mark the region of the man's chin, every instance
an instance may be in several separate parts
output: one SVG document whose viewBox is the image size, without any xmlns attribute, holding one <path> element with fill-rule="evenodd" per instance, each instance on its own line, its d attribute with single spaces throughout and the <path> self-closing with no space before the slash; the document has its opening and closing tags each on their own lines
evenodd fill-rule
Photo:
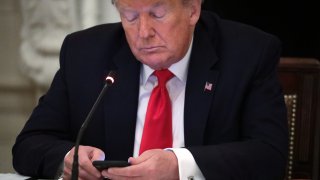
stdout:
<svg viewBox="0 0 320 180">
<path fill-rule="evenodd" d="M 163 61 L 148 61 L 146 62 L 141 62 L 144 64 L 150 67 L 150 68 L 155 70 L 166 69 L 170 67 L 170 65 L 166 65 L 168 64 L 161 62 Z"/>
</svg>

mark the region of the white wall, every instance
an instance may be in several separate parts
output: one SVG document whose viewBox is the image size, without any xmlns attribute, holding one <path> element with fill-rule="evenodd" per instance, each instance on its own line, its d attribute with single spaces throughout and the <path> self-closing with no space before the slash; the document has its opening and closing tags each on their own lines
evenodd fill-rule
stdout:
<svg viewBox="0 0 320 180">
<path fill-rule="evenodd" d="M 36 103 L 36 100 L 38 96 L 39 88 L 28 76 L 21 71 L 22 58 L 20 53 L 20 49 L 22 41 L 21 31 L 23 24 L 22 1 L 27 2 L 31 2 L 31 0 L 1 0 L 0 3 L 0 173 L 14 172 L 11 160 L 11 149 L 17 135 L 25 123 Z M 70 13 L 74 15 L 72 19 L 73 28 L 65 32 L 66 33 L 91 26 L 96 24 L 119 21 L 118 15 L 109 0 L 65 0 L 70 1 L 69 5 L 71 8 Z M 55 0 L 45 0 L 48 1 L 59 2 Z M 48 33 L 44 29 L 41 33 Z M 39 90 L 45 91 L 47 87 Z M 58 60 L 58 52 L 55 59 Z M 59 47 L 61 43 L 57 43 Z M 38 0 L 32 0 L 33 2 Z"/>
<path fill-rule="evenodd" d="M 20 57 L 19 53 L 20 39 L 21 15 L 19 9 L 19 2 L 16 0 L 1 0 L 0 3 L 0 172 L 12 172 L 13 170 L 11 164 L 11 147 L 14 143 L 15 137 L 22 127 L 28 116 L 34 103 L 33 99 L 33 90 L 29 80 L 22 75 L 19 70 L 19 65 Z"/>
</svg>

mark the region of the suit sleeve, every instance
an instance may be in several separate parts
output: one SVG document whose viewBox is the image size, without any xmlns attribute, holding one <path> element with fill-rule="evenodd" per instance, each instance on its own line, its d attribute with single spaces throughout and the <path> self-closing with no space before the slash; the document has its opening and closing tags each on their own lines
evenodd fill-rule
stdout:
<svg viewBox="0 0 320 180">
<path fill-rule="evenodd" d="M 51 86 L 45 96 L 41 97 L 37 106 L 32 113 L 24 128 L 18 136 L 12 151 L 13 155 L 13 165 L 16 171 L 21 174 L 34 177 L 49 178 L 54 178 L 58 169 L 65 155 L 73 146 L 73 142 L 70 141 L 71 138 L 68 129 L 69 129 L 68 116 L 69 118 L 68 109 L 68 96 L 65 83 L 64 64 L 67 40 L 66 39 L 62 46 L 60 57 L 60 68 L 55 76 Z"/>
<path fill-rule="evenodd" d="M 239 129 L 239 139 L 229 142 L 216 143 L 212 144 L 208 143 L 198 147 L 187 147 L 193 155 L 204 176 L 208 179 L 243 179 L 247 180 L 252 179 L 283 179 L 286 165 L 288 141 L 286 110 L 284 102 L 282 90 L 278 81 L 276 68 L 279 60 L 280 43 L 272 38 L 262 52 L 250 82 L 247 86 L 245 94 L 243 98 L 239 112 L 234 120 Z M 212 130 L 206 128 L 207 133 Z"/>
</svg>

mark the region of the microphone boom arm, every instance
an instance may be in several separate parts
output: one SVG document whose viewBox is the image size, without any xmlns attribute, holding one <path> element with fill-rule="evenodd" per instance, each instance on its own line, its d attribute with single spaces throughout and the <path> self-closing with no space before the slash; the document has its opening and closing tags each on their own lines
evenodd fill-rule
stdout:
<svg viewBox="0 0 320 180">
<path fill-rule="evenodd" d="M 105 83 L 103 88 L 100 93 L 94 104 L 86 118 L 79 130 L 75 145 L 73 161 L 72 170 L 72 180 L 78 180 L 79 169 L 78 154 L 80 143 L 81 140 L 86 129 L 88 125 L 92 119 L 92 115 L 93 115 L 101 100 L 108 88 L 114 83 L 116 74 L 115 71 L 110 71 L 108 75 L 105 80 L 106 80 L 106 83 Z"/>
</svg>

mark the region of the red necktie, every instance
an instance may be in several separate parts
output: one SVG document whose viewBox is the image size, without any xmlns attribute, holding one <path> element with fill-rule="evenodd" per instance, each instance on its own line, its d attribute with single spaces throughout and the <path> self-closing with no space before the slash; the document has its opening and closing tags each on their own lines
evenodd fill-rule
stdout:
<svg viewBox="0 0 320 180">
<path fill-rule="evenodd" d="M 169 95 L 166 86 L 167 81 L 171 79 L 174 75 L 168 70 L 167 69 L 163 70 L 158 70 L 153 73 L 158 78 L 158 84 L 153 90 L 150 97 L 147 109 L 146 117 L 141 142 L 139 154 L 140 154 L 147 150 L 152 149 L 160 148 L 161 149 L 165 148 L 172 147 L 172 114 L 171 103 Z"/>
</svg>

